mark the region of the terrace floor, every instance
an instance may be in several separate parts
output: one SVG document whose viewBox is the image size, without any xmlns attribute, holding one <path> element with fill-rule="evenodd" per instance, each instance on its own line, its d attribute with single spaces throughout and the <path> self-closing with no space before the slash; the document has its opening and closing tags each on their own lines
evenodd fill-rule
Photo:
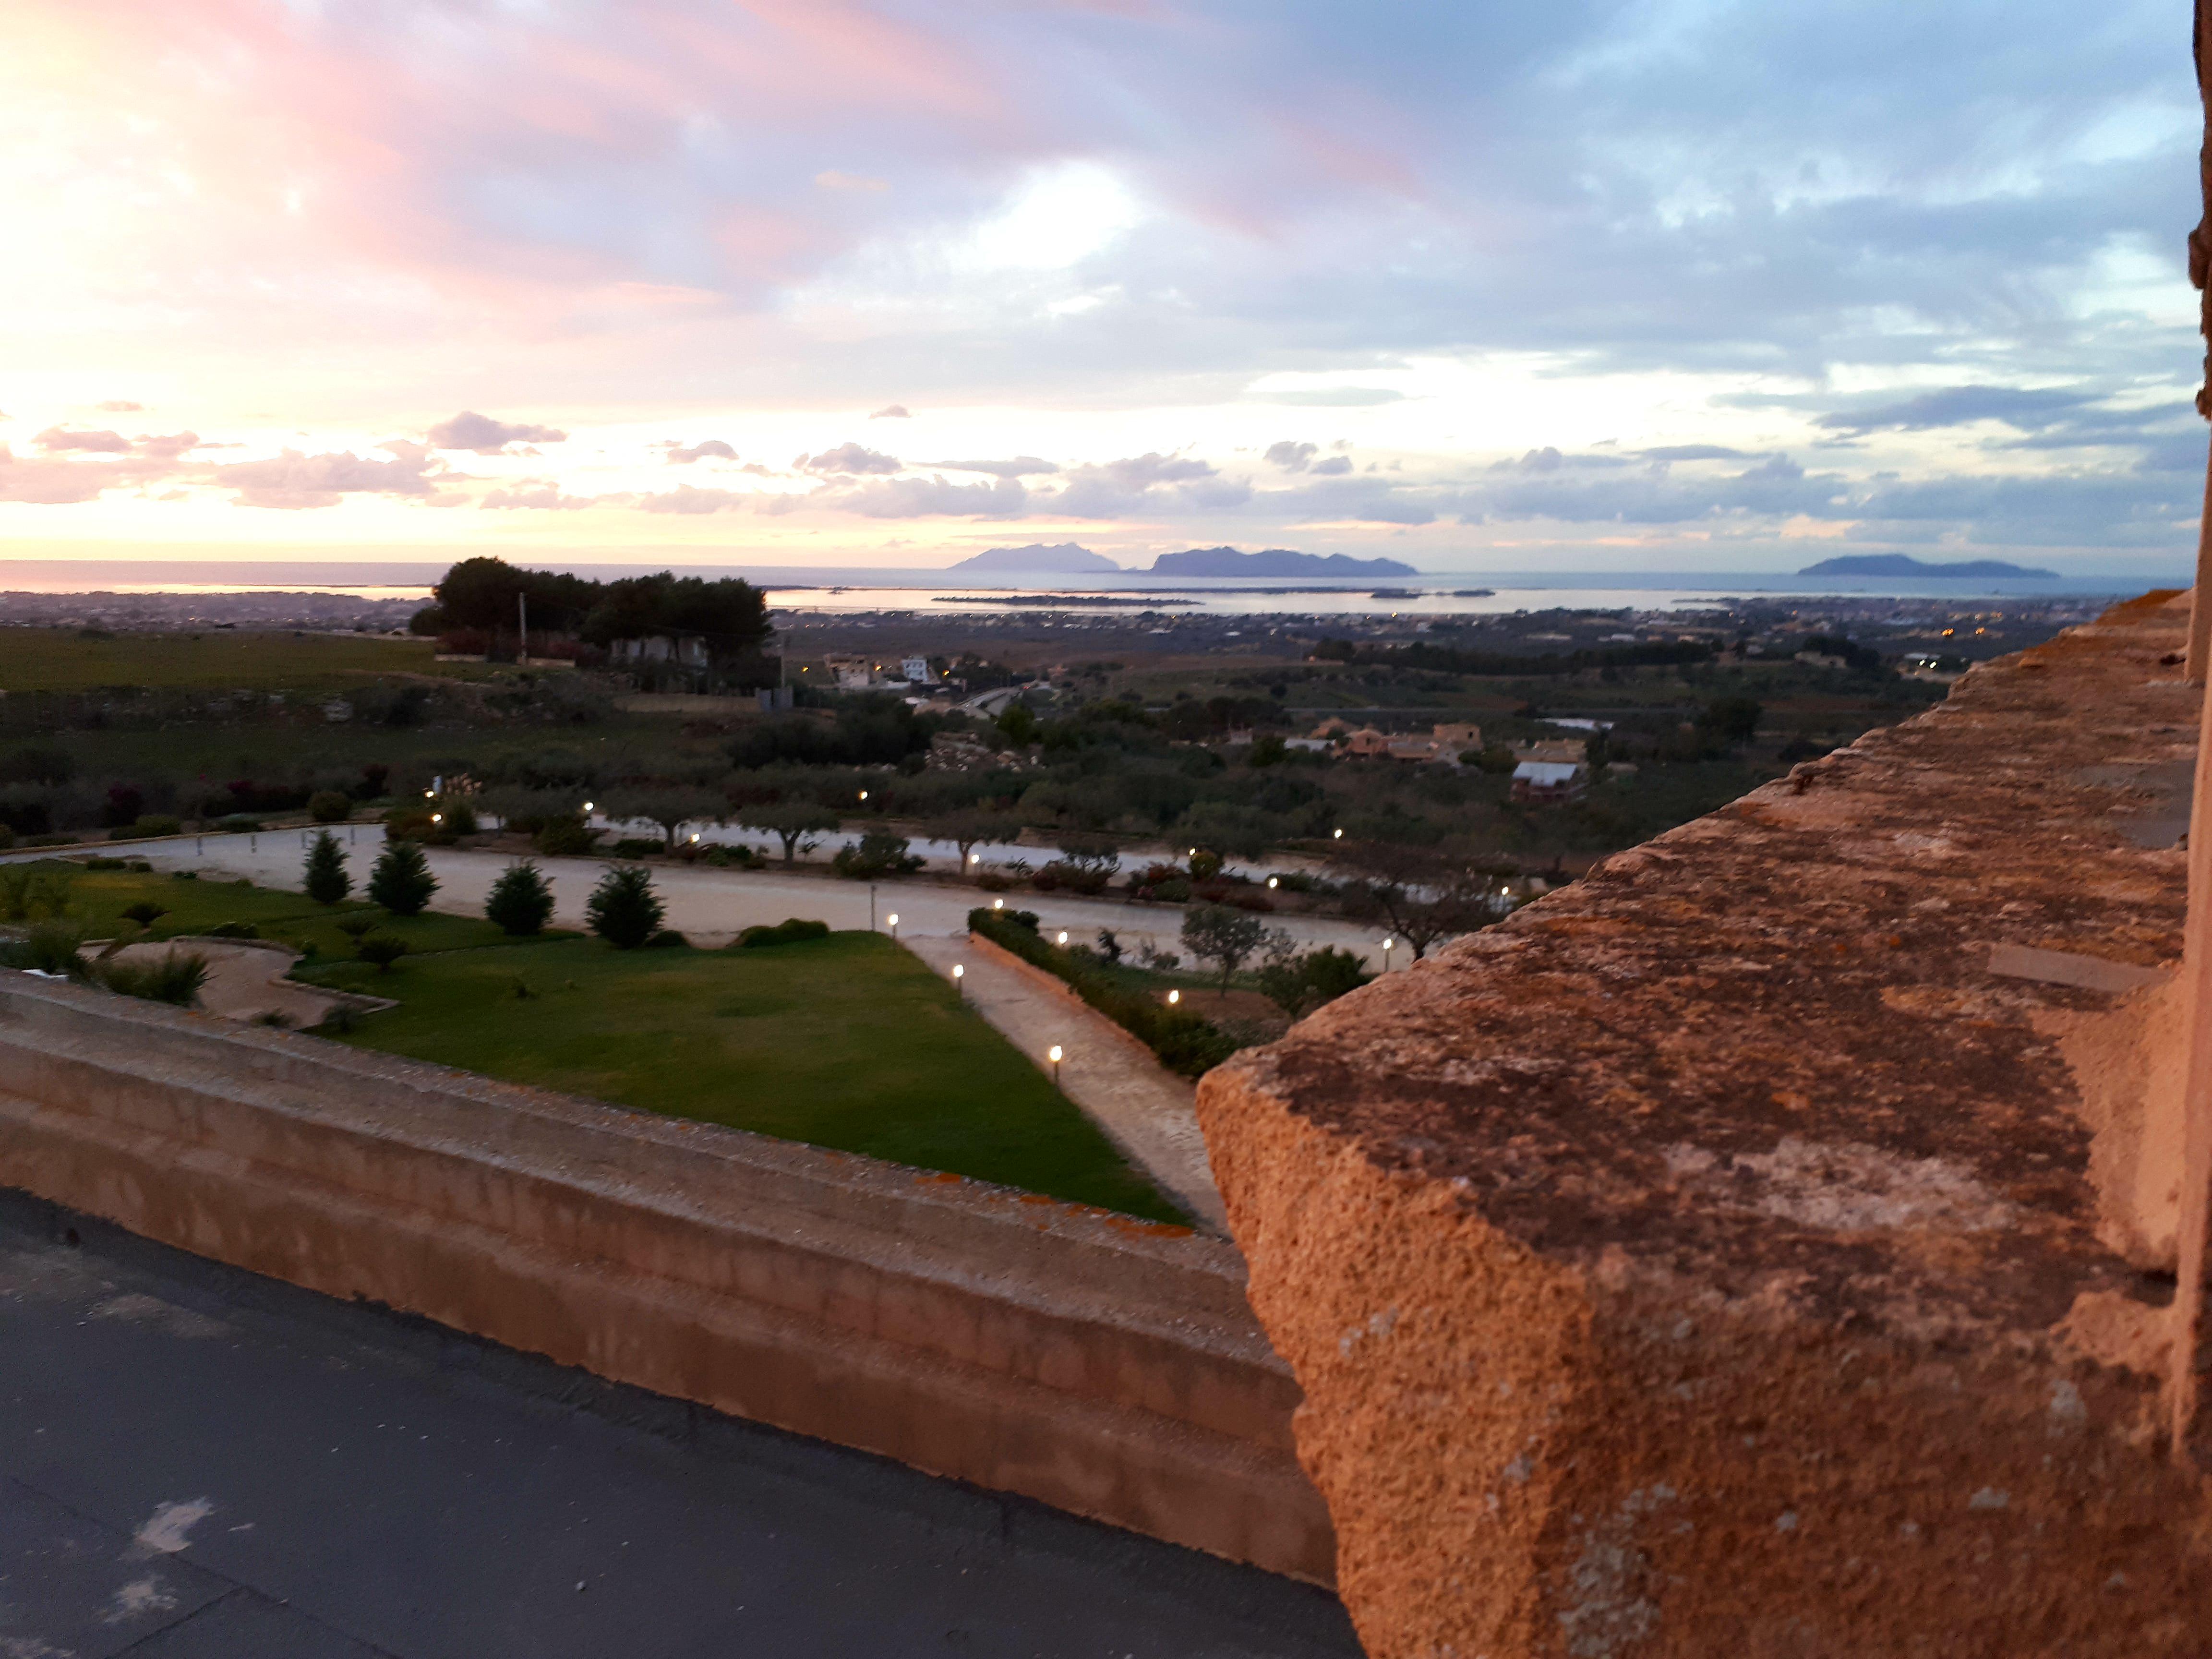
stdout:
<svg viewBox="0 0 2212 1659">
<path fill-rule="evenodd" d="M 86 1659 L 437 1659 L 924 1655 L 1322 1659 L 1360 1651 L 1338 1602 L 1300 1584 L 588 1376 L 376 1308 L 338 1302 L 187 1255 L 14 1194 L 0 1193 L 0 1653 Z"/>
</svg>

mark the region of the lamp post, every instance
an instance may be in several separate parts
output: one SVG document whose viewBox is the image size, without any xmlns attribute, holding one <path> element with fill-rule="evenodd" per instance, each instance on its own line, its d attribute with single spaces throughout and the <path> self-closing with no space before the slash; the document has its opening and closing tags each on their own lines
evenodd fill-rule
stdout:
<svg viewBox="0 0 2212 1659">
<path fill-rule="evenodd" d="M 1266 885 L 1271 890 L 1277 890 L 1279 884 L 1279 878 L 1272 874 L 1267 879 Z"/>
<path fill-rule="evenodd" d="M 955 963 L 951 969 L 951 975 L 955 985 L 957 998 L 964 1004 L 964 968 L 963 964 Z"/>
<path fill-rule="evenodd" d="M 887 921 L 891 938 L 896 941 L 897 937 L 897 929 L 899 920 L 898 913 L 890 913 L 888 916 Z"/>
<path fill-rule="evenodd" d="M 1388 973 L 1390 969 L 1390 955 L 1395 945 L 1395 938 L 1386 938 L 1382 944 L 1383 957 L 1383 972 Z"/>
<path fill-rule="evenodd" d="M 1060 1085 L 1060 1067 L 1063 1056 L 1062 1048 L 1056 1044 L 1050 1047 L 1048 1052 L 1048 1058 L 1053 1068 L 1053 1079 L 1056 1090 Z"/>
<path fill-rule="evenodd" d="M 1170 1006 L 1179 1005 L 1181 993 L 1179 988 L 1172 988 L 1167 993 L 1166 1000 Z"/>
<path fill-rule="evenodd" d="M 1067 945 L 1069 935 L 1066 930 L 1060 930 L 1057 934 L 1057 944 L 1063 948 Z"/>
<path fill-rule="evenodd" d="M 870 917 L 870 931 L 878 931 L 877 909 L 877 890 L 875 883 L 871 882 L 869 888 Z"/>
</svg>

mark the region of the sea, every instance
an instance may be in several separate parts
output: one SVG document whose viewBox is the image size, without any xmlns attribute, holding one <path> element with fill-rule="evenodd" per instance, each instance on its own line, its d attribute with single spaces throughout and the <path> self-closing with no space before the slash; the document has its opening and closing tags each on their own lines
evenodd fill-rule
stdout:
<svg viewBox="0 0 2212 1659">
<path fill-rule="evenodd" d="M 774 609 L 817 612 L 946 614 L 1069 611 L 1137 614 L 1147 610 L 1218 615 L 1507 614 L 1567 609 L 1664 612 L 1711 608 L 1747 599 L 1889 599 L 1988 603 L 2111 599 L 2188 583 L 2188 574 L 2173 573 L 1994 579 L 1843 578 L 1771 573 L 1513 571 L 1442 573 L 1366 580 L 1153 580 L 1139 572 L 961 581 L 951 573 L 876 568 L 839 568 L 686 564 L 684 574 L 741 576 L 766 589 Z M 426 602 L 444 564 L 327 562 L 0 561 L 0 593 L 246 594 L 264 592 L 319 592 Z M 659 566 L 565 563 L 559 568 L 601 578 L 635 574 Z"/>
</svg>

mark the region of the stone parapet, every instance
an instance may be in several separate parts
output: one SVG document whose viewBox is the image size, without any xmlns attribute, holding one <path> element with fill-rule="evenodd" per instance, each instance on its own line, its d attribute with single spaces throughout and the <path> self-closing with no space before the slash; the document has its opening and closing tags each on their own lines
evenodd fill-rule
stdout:
<svg viewBox="0 0 2212 1659">
<path fill-rule="evenodd" d="M 1312 1582 L 1328 1583 L 1334 1559 L 1328 1516 L 1290 1451 L 1296 1387 L 1252 1319 L 1235 1249 L 1180 1230 L 860 1158 L 641 1113 L 0 971 L 0 1182 L 201 1255 L 337 1296 L 371 1299 L 623 1382 L 841 1443 Z"/>
<path fill-rule="evenodd" d="M 2212 1654 L 2212 1492 L 2172 1454 L 2166 1415 L 2180 1155 L 2176 994 L 2186 880 L 2173 813 L 2195 756 L 2198 695 L 2179 678 L 2187 610 L 2156 594 L 1965 678 L 1947 702 L 1626 854 L 1498 925 L 1349 996 L 1201 1082 L 1200 1115 L 1261 1322 L 1303 1385 L 1297 1448 L 1336 1522 L 1340 1590 L 1376 1659 L 1756 1657 Z"/>
</svg>

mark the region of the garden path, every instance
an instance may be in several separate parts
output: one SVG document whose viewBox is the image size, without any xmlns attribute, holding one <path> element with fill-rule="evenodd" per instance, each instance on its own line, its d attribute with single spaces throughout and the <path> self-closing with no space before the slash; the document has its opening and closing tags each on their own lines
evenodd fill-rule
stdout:
<svg viewBox="0 0 2212 1659">
<path fill-rule="evenodd" d="M 1065 1051 L 1057 1081 L 1063 1093 L 1089 1116 L 1123 1152 L 1212 1231 L 1226 1237 L 1225 1209 L 1213 1179 L 1194 1109 L 1193 1085 L 1164 1068 L 1119 1026 L 1074 999 L 1037 984 L 1018 969 L 988 958 L 969 944 L 967 934 L 915 934 L 902 928 L 900 942 L 943 976 L 957 963 L 963 967 L 963 994 L 980 1016 L 1048 1073 L 1053 1069 L 1047 1054 L 1054 1044 Z"/>
</svg>

